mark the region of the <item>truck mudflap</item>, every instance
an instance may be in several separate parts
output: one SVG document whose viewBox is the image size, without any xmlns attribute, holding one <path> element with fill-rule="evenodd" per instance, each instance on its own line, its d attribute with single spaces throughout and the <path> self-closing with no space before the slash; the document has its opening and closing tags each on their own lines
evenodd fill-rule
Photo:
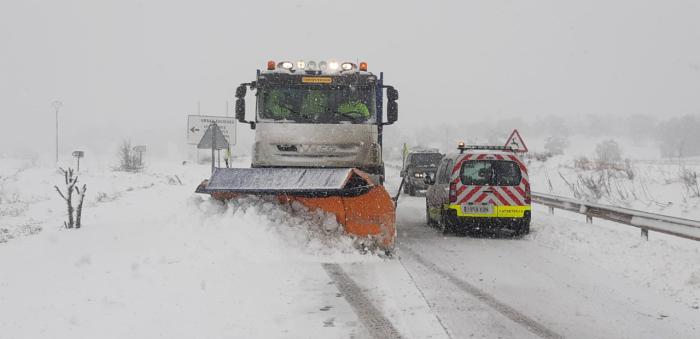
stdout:
<svg viewBox="0 0 700 339">
<path fill-rule="evenodd" d="M 395 226 L 395 205 L 388 192 L 380 185 L 375 184 L 367 173 L 353 168 L 221 168 L 215 170 L 210 179 L 203 182 L 198 186 L 196 192 L 206 194 L 223 201 L 237 198 L 243 195 L 254 195 L 258 196 L 275 195 L 281 203 L 300 202 L 311 210 L 318 209 L 334 214 L 338 223 L 343 225 L 345 232 L 363 239 L 369 239 L 375 245 L 385 250 L 393 249 L 396 231 Z"/>
</svg>

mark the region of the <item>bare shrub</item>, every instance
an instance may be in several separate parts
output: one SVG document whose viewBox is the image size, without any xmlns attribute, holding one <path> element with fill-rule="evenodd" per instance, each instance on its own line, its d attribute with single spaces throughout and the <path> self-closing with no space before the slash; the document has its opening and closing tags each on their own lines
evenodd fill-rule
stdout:
<svg viewBox="0 0 700 339">
<path fill-rule="evenodd" d="M 86 185 L 83 185 L 82 188 L 76 187 L 78 181 L 78 177 L 74 175 L 74 170 L 70 168 L 67 170 L 60 168 L 60 170 L 63 174 L 66 187 L 66 191 L 62 192 L 57 186 L 54 186 L 59 195 L 66 201 L 67 207 L 68 221 L 63 223 L 65 228 L 81 228 L 81 218 L 84 198 L 86 190 Z M 77 209 L 74 208 L 72 203 L 74 190 L 78 198 L 78 204 Z M 74 217 L 74 211 L 75 213 L 75 220 Z"/>
<path fill-rule="evenodd" d="M 583 155 L 582 157 L 576 158 L 574 161 L 574 167 L 578 169 L 585 170 L 592 170 L 596 168 L 595 163 Z"/>
<path fill-rule="evenodd" d="M 134 172 L 142 171 L 143 167 L 141 163 L 140 163 L 138 154 L 134 151 L 130 140 L 124 139 L 118 150 L 119 166 L 114 169 L 119 171 Z"/>
<path fill-rule="evenodd" d="M 684 186 L 688 193 L 692 197 L 700 197 L 700 186 L 698 182 L 698 177 L 697 172 L 691 170 L 684 167 L 681 170 L 680 174 L 680 178 Z"/>
</svg>

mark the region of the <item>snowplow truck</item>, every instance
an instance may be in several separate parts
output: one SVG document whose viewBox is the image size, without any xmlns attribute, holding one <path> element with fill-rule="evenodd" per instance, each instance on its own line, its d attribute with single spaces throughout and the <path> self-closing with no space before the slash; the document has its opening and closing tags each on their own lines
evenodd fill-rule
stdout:
<svg viewBox="0 0 700 339">
<path fill-rule="evenodd" d="M 236 119 L 255 131 L 251 168 L 218 168 L 196 190 L 221 200 L 236 199 L 243 195 L 274 196 L 283 203 L 300 202 L 311 210 L 319 209 L 334 214 L 338 223 L 344 227 L 345 233 L 356 236 L 364 244 L 366 239 L 379 248 L 389 250 L 393 249 L 395 234 L 395 204 L 383 185 L 385 172 L 382 157 L 382 134 L 384 126 L 396 123 L 398 116 L 398 91 L 383 83 L 383 72 L 378 76 L 368 71 L 367 63 L 325 61 L 268 62 L 266 69 L 257 71 L 256 81 L 241 84 L 236 91 Z M 246 121 L 245 97 L 248 90 L 255 91 L 255 118 Z M 386 120 L 383 111 L 385 91 L 386 95 Z"/>
</svg>

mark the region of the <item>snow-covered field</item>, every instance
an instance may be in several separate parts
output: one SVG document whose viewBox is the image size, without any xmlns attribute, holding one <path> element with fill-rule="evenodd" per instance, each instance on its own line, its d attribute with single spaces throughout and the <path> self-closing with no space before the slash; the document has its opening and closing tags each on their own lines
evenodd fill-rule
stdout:
<svg viewBox="0 0 700 339">
<path fill-rule="evenodd" d="M 564 196 L 606 204 L 696 220 L 700 219 L 700 183 L 696 176 L 694 186 L 692 178 L 700 173 L 700 161 L 697 157 L 681 158 L 659 158 L 657 148 L 651 143 L 637 143 L 633 140 L 622 138 L 614 139 L 619 144 L 621 159 L 608 168 L 598 168 L 596 146 L 604 140 L 612 140 L 608 138 L 585 138 L 581 136 L 574 136 L 564 154 L 554 156 L 545 160 L 529 157 L 530 180 L 534 191 Z M 532 149 L 536 152 L 543 152 L 542 140 L 534 140 Z"/>
<path fill-rule="evenodd" d="M 553 217 L 536 205 L 531 235 L 521 239 L 503 239 L 444 237 L 423 225 L 423 197 L 401 197 L 398 212 L 398 258 L 389 259 L 356 250 L 348 236 L 327 231 L 329 221 L 322 215 L 257 199 L 223 204 L 193 193 L 195 186 L 208 175 L 208 166 L 162 160 L 151 163 L 143 173 L 123 173 L 88 163 L 78 177 L 89 186 L 81 230 L 62 229 L 66 207 L 52 187 L 63 179 L 55 168 L 24 160 L 0 159 L 0 326 L 2 338 L 125 338 L 210 338 L 233 337 L 278 338 L 363 338 L 372 336 L 363 317 L 321 264 L 337 263 L 357 285 L 366 299 L 406 338 L 431 338 L 476 336 L 527 337 L 529 330 L 493 308 L 412 261 L 410 253 L 416 253 L 536 321 L 556 333 L 574 337 L 654 337 L 665 336 L 688 337 L 700 322 L 700 249 L 696 242 L 654 234 L 644 242 L 635 228 L 599 221 L 586 225 L 581 216 L 557 211 Z M 387 185 L 393 193 L 399 184 L 394 169 Z M 574 309 L 567 308 L 570 301 L 585 303 Z M 592 331 L 590 323 L 598 323 L 604 330 Z M 542 295 L 552 295 L 554 300 L 542 301 Z M 542 182 L 533 180 L 535 191 Z M 606 303 L 615 307 L 606 312 Z"/>
</svg>

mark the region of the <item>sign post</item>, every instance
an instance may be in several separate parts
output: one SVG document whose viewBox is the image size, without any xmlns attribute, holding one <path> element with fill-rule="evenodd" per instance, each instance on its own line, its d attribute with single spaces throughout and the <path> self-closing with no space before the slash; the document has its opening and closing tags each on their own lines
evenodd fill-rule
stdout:
<svg viewBox="0 0 700 339">
<path fill-rule="evenodd" d="M 142 165 L 142 154 L 147 151 L 147 146 L 145 145 L 138 145 L 134 147 L 133 146 L 133 150 L 139 154 L 139 161 L 138 166 L 141 167 Z"/>
<path fill-rule="evenodd" d="M 507 140 L 505 144 L 505 147 L 509 147 L 513 149 L 515 152 L 524 153 L 528 152 L 528 149 L 524 141 L 520 135 L 517 129 L 514 129 L 510 136 Z"/>
<path fill-rule="evenodd" d="M 198 149 L 211 149 L 212 174 L 215 168 L 215 151 L 219 151 L 223 149 L 228 149 L 230 146 L 226 138 L 219 127 L 217 123 L 211 123 L 207 128 L 205 132 L 197 146 Z"/>
<path fill-rule="evenodd" d="M 74 151 L 73 153 L 72 151 L 72 156 L 76 158 L 77 160 L 77 170 L 79 173 L 80 169 L 80 158 L 84 157 L 84 151 Z"/>
</svg>

